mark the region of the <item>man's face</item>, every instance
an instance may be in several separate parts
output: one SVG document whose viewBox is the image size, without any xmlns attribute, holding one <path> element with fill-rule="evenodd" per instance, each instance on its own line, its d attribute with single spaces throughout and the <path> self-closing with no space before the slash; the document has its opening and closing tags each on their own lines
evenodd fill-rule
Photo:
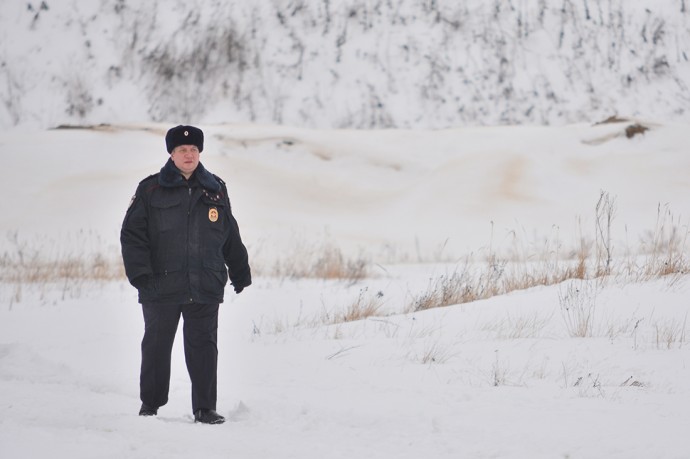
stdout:
<svg viewBox="0 0 690 459">
<path fill-rule="evenodd" d="M 187 178 L 189 178 L 199 164 L 200 153 L 197 147 L 193 145 L 179 145 L 171 152 L 171 158 L 175 165 L 183 174 Z"/>
</svg>

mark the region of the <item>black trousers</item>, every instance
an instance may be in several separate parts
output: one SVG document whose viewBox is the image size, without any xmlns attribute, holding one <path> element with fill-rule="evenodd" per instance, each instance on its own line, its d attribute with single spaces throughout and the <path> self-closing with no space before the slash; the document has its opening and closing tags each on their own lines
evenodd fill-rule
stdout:
<svg viewBox="0 0 690 459">
<path fill-rule="evenodd" d="M 165 405 L 168 401 L 171 367 L 171 353 L 180 317 L 183 316 L 183 330 L 185 359 L 192 385 L 192 409 L 194 413 L 199 409 L 216 409 L 217 389 L 217 344 L 218 304 L 195 304 L 171 305 L 151 304 L 143 303 L 142 307 L 145 325 L 145 333 L 141 344 L 142 358 L 140 380 L 140 395 L 142 403 L 155 408 Z"/>
</svg>

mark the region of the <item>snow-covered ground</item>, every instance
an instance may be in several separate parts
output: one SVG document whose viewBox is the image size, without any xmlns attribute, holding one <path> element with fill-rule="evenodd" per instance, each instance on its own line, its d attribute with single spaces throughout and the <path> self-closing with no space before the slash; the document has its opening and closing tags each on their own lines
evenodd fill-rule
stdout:
<svg viewBox="0 0 690 459">
<path fill-rule="evenodd" d="M 437 278 L 462 268 L 467 253 L 513 253 L 512 262 L 525 264 L 546 253 L 561 258 L 582 238 L 593 239 L 595 207 L 603 189 L 616 201 L 612 230 L 616 263 L 644 260 L 653 232 L 676 227 L 684 253 L 690 205 L 690 133 L 686 125 L 638 120 L 652 129 L 629 140 L 623 130 L 635 121 L 597 126 L 472 128 L 441 131 L 327 131 L 251 125 L 209 125 L 202 163 L 228 181 L 233 205 L 257 273 L 253 285 L 237 297 L 230 289 L 220 314 L 219 410 L 230 421 L 220 426 L 194 425 L 190 410 L 190 389 L 179 338 L 174 350 L 170 400 L 155 419 L 138 417 L 139 345 L 144 326 L 134 290 L 124 281 L 0 282 L 0 457 L 5 458 L 340 458 L 468 457 L 473 458 L 683 458 L 689 455 L 690 375 L 688 275 L 634 282 L 623 276 L 520 290 L 479 301 L 415 313 L 409 306 Z M 5 174 L 0 184 L 2 270 L 20 255 L 29 259 L 36 250 L 47 258 L 100 255 L 117 259 L 119 225 L 138 180 L 159 169 L 166 159 L 163 138 L 167 125 L 150 124 L 63 130 L 1 132 L 0 145 Z M 368 277 L 357 282 L 275 276 L 274 266 L 301 257 L 325 243 L 368 261 Z M 576 304 L 574 291 L 583 292 L 584 308 L 592 312 L 588 337 L 572 337 L 569 320 Z M 347 324 L 332 320 L 359 300 L 378 305 L 378 315 Z"/>
</svg>

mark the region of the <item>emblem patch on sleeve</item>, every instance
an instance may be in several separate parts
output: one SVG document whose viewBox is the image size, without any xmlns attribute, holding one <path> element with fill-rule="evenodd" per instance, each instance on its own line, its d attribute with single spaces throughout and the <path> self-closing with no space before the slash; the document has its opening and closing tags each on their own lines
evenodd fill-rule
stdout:
<svg viewBox="0 0 690 459">
<path fill-rule="evenodd" d="M 211 207 L 209 210 L 208 217 L 211 222 L 216 222 L 218 219 L 218 211 L 215 207 Z"/>
</svg>

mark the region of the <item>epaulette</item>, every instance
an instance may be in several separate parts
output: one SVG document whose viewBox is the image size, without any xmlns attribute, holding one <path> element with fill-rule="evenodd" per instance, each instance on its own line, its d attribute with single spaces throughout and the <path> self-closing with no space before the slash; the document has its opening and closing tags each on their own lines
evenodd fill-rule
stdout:
<svg viewBox="0 0 690 459">
<path fill-rule="evenodd" d="M 232 207 L 230 201 L 229 196 L 227 196 L 227 187 L 225 181 L 221 179 L 221 178 L 214 174 L 212 174 L 217 181 L 221 184 L 221 187 L 226 194 L 224 197 L 230 209 L 231 214 L 232 212 Z"/>
<path fill-rule="evenodd" d="M 222 185 L 226 186 L 225 180 L 224 182 L 219 176 L 218 176 L 214 174 L 212 174 L 217 181 Z"/>
<path fill-rule="evenodd" d="M 160 172 L 157 173 L 153 174 L 152 174 L 147 177 L 143 179 L 139 182 L 140 185 L 149 180 L 160 175 Z"/>
<path fill-rule="evenodd" d="M 144 191 L 148 193 L 153 189 L 159 186 L 158 176 L 160 175 L 160 171 L 159 173 L 152 174 L 145 178 L 139 182 L 139 188 L 143 187 Z"/>
</svg>

